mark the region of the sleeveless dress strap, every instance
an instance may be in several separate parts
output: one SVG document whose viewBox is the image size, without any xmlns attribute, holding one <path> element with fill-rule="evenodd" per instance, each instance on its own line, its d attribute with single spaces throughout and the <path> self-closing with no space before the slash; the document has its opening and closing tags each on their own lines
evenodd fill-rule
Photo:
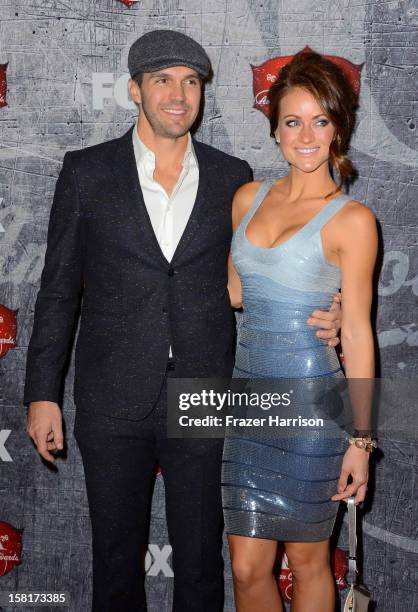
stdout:
<svg viewBox="0 0 418 612">
<path fill-rule="evenodd" d="M 248 212 L 251 211 L 255 211 L 260 206 L 262 202 L 265 198 L 268 192 L 274 183 L 276 179 L 270 179 L 262 182 L 260 186 L 255 195 L 254 200 Z"/>
<path fill-rule="evenodd" d="M 311 235 L 321 230 L 326 223 L 336 214 L 341 210 L 346 203 L 352 200 L 352 198 L 344 194 L 334 198 L 323 207 L 319 212 L 305 227 L 307 231 L 307 234 Z"/>
<path fill-rule="evenodd" d="M 243 217 L 239 225 L 239 229 L 244 232 L 250 220 L 265 198 L 276 179 L 270 179 L 262 182 L 255 195 L 252 203 L 250 207 L 246 213 Z"/>
</svg>

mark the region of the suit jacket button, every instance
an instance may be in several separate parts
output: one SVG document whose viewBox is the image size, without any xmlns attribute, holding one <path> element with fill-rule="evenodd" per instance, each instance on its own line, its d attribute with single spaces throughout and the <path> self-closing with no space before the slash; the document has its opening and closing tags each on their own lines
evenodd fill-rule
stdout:
<svg viewBox="0 0 418 612">
<path fill-rule="evenodd" d="M 168 276 L 173 276 L 175 272 L 174 269 L 175 268 L 170 267 L 168 270 Z"/>
</svg>

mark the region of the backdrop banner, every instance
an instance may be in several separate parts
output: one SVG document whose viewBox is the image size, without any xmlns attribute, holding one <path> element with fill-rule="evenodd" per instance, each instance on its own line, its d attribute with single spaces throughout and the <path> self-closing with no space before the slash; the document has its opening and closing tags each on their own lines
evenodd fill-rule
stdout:
<svg viewBox="0 0 418 612">
<path fill-rule="evenodd" d="M 418 269 L 418 185 L 417 124 L 418 4 L 413 0 L 391 2 L 303 0 L 97 0 L 11 2 L 0 0 L 1 35 L 0 58 L 0 605 L 6 612 L 37 609 L 39 601 L 5 598 L 4 593 L 56 593 L 68 598 L 70 612 L 88 611 L 91 604 L 91 531 L 81 458 L 74 438 L 73 357 L 66 376 L 63 406 L 66 442 L 65 453 L 52 467 L 43 462 L 25 431 L 26 409 L 22 403 L 27 350 L 45 253 L 48 219 L 57 178 L 66 151 L 80 149 L 123 135 L 135 122 L 137 110 L 127 92 L 127 56 L 130 45 L 145 32 L 161 27 L 184 32 L 206 47 L 215 75 L 206 87 L 204 112 L 196 138 L 248 161 L 256 179 L 271 179 L 287 172 L 287 166 L 269 132 L 267 90 L 291 55 L 307 47 L 326 55 L 341 65 L 359 92 L 358 120 L 349 153 L 358 174 L 348 193 L 371 208 L 378 219 L 381 247 L 377 269 L 373 312 L 384 418 L 379 432 L 379 450 L 372 455 L 367 501 L 361 506 L 360 564 L 363 582 L 371 592 L 376 612 L 418 611 L 417 575 L 418 549 L 416 522 L 418 503 L 416 472 L 418 459 L 416 403 L 418 329 L 417 324 Z M 163 478 L 157 467 L 146 563 L 149 612 L 171 611 L 173 584 L 172 553 L 166 529 Z M 344 572 L 348 538 L 345 505 L 341 503 L 333 538 L 334 575 L 343 602 L 346 596 Z M 225 612 L 235 610 L 228 552 L 225 539 Z M 277 578 L 287 599 L 292 595 L 287 560 L 279 555 Z M 55 609 L 66 601 L 47 599 L 42 604 Z"/>
</svg>

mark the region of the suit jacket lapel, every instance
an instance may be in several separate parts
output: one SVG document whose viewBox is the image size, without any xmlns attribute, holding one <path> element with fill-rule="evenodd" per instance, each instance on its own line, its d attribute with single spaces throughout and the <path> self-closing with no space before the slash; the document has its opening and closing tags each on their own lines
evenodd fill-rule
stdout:
<svg viewBox="0 0 418 612">
<path fill-rule="evenodd" d="M 138 225 L 142 238 L 141 248 L 145 248 L 167 267 L 168 263 L 157 241 L 145 203 L 139 180 L 132 140 L 132 129 L 119 139 L 116 152 L 116 162 L 113 167 L 113 171 L 121 196 L 125 200 L 127 208 L 130 212 L 132 220 Z M 199 183 L 195 202 L 189 219 L 172 259 L 172 264 L 178 259 L 198 231 L 202 223 L 208 220 L 210 203 L 213 199 L 213 194 L 220 179 L 217 168 L 206 154 L 199 142 L 192 140 L 199 167 Z"/>
<path fill-rule="evenodd" d="M 211 200 L 210 196 L 215 179 L 213 175 L 215 168 L 199 143 L 193 139 L 193 144 L 199 168 L 199 183 L 195 202 L 188 222 L 177 247 L 173 256 L 172 264 L 178 259 L 198 231 L 202 223 L 206 221 L 207 211 L 208 206 Z"/>
<path fill-rule="evenodd" d="M 146 249 L 167 265 L 167 261 L 162 252 L 157 240 L 148 214 L 139 180 L 132 140 L 132 135 L 133 127 L 126 134 L 119 139 L 116 152 L 116 162 L 113 167 L 114 175 L 122 197 L 126 201 L 127 208 L 130 212 L 132 220 L 137 224 L 140 230 L 142 238 L 141 247 Z"/>
</svg>

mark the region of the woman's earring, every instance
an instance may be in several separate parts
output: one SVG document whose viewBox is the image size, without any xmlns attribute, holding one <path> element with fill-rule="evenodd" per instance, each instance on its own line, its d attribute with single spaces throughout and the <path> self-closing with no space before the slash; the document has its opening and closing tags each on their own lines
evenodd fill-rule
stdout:
<svg viewBox="0 0 418 612">
<path fill-rule="evenodd" d="M 280 140 L 276 138 L 276 141 L 279 146 L 280 146 Z"/>
</svg>

